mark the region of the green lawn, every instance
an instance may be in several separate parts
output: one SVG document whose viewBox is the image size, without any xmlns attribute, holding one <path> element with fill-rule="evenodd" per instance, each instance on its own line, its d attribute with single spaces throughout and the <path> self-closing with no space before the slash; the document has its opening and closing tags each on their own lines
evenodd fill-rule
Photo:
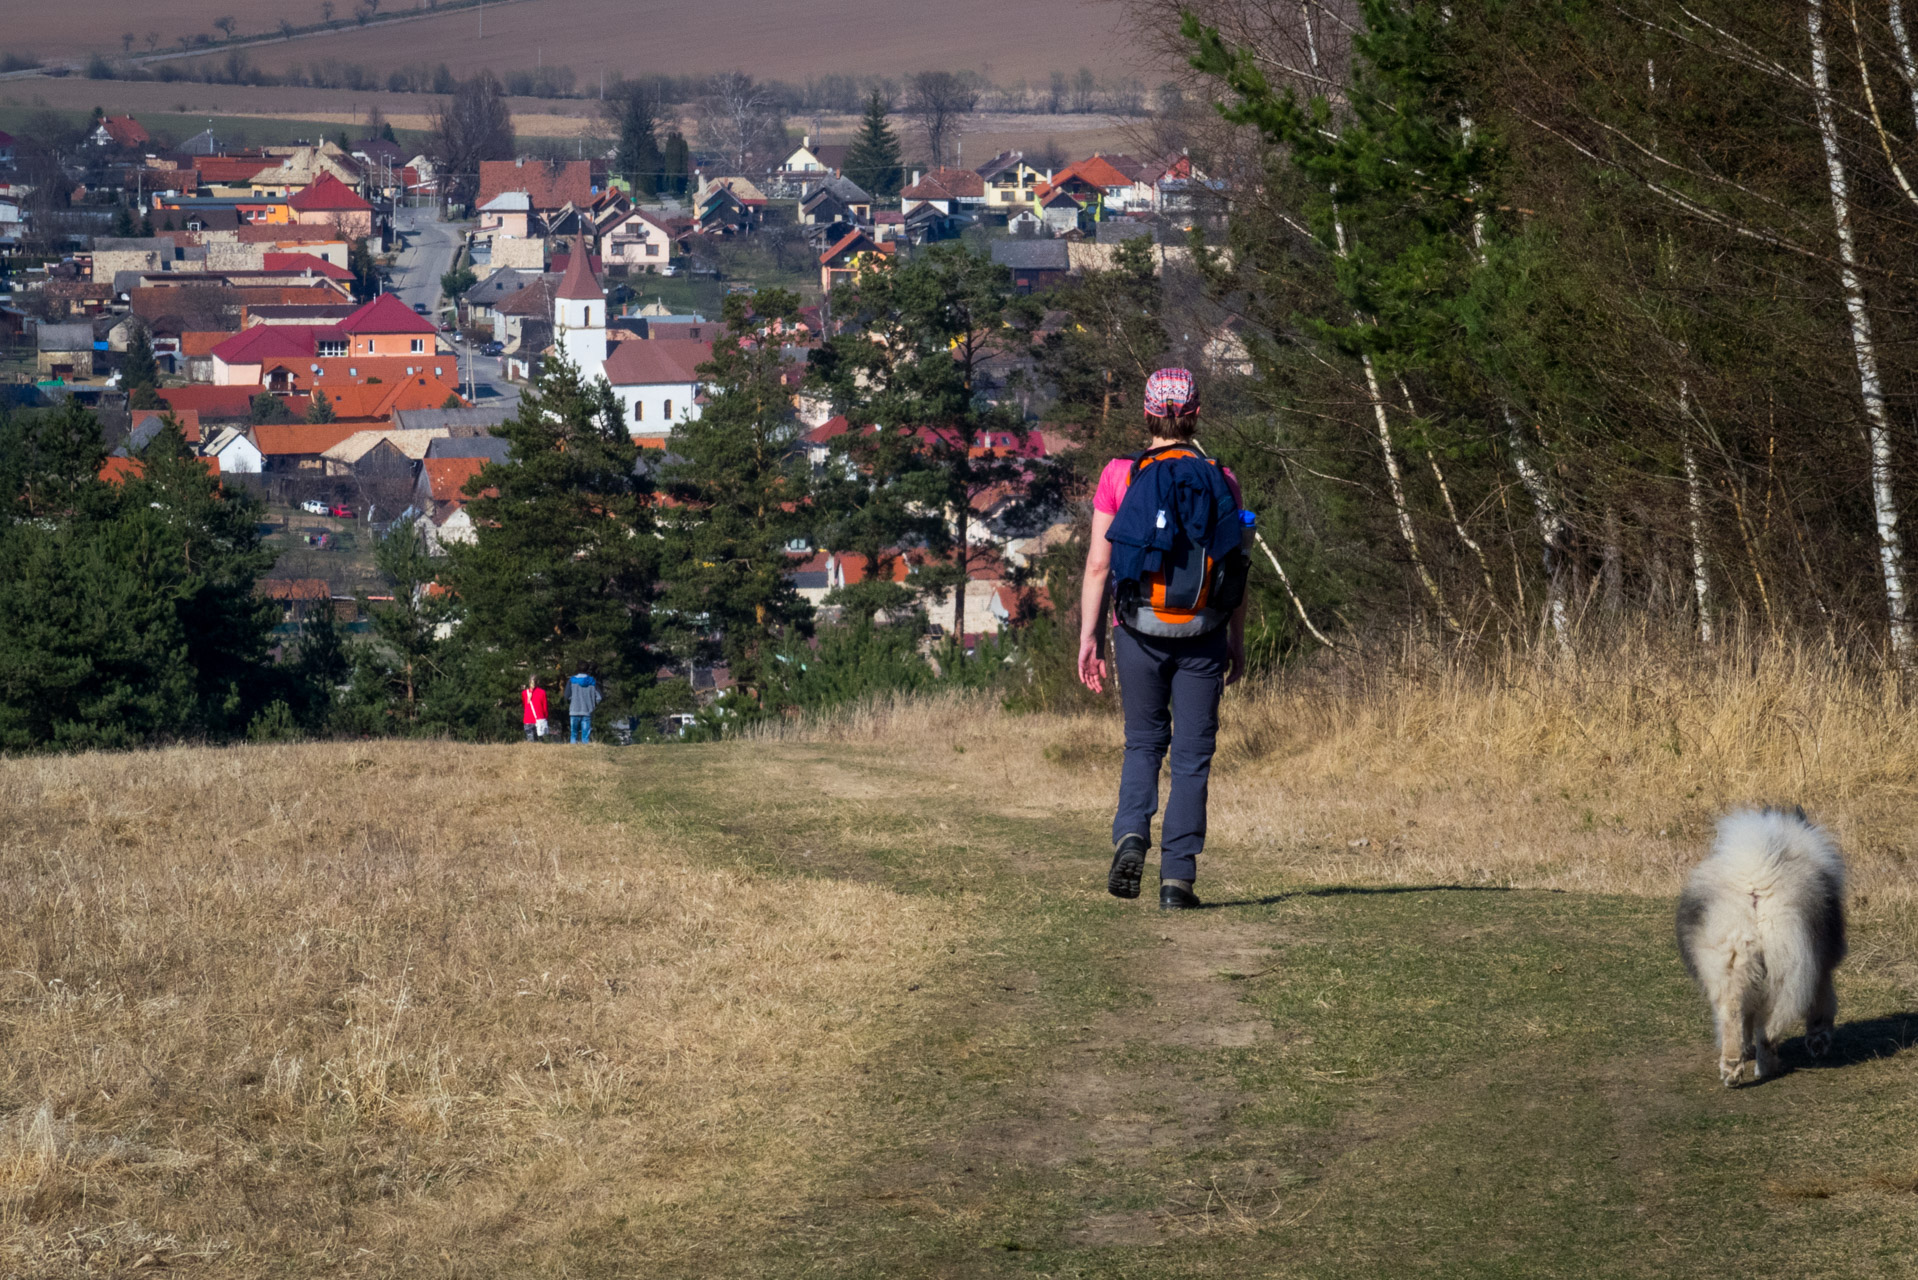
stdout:
<svg viewBox="0 0 1918 1280">
<path fill-rule="evenodd" d="M 1834 1061 L 1815 1066 L 1789 1041 L 1786 1077 L 1730 1092 L 1717 1083 L 1706 1014 L 1673 953 L 1669 901 L 1449 886 L 1416 888 L 1224 879 L 1226 901 L 1177 917 L 1105 896 L 1099 824 L 1009 811 L 1020 799 L 987 760 L 947 778 L 909 777 L 878 748 L 730 745 L 631 752 L 625 794 L 606 815 L 661 828 L 705 862 L 753 876 L 858 878 L 949 905 L 973 932 L 898 997 L 907 1031 L 817 1102 L 823 1113 L 809 1142 L 779 1142 L 780 1177 L 746 1176 L 651 1215 L 610 1215 L 602 1230 L 577 1232 L 561 1257 L 575 1276 L 1695 1276 L 1709 1273 L 1845 1277 L 1910 1275 L 1918 1242 L 1911 1094 L 1918 1012 L 1888 980 L 1841 972 L 1841 1039 Z"/>
</svg>

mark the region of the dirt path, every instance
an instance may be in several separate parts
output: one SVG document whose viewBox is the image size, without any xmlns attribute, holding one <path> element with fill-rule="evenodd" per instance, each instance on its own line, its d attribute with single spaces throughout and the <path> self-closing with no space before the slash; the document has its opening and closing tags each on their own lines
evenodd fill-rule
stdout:
<svg viewBox="0 0 1918 1280">
<path fill-rule="evenodd" d="M 920 778 L 908 789 L 878 753 L 782 747 L 756 752 L 749 770 L 712 756 L 700 790 L 733 797 L 729 851 L 764 872 L 851 877 L 966 904 L 971 941 L 921 985 L 912 1031 L 866 1063 L 843 1121 L 800 1161 L 809 1187 L 781 1216 L 780 1238 L 701 1260 L 709 1272 L 761 1275 L 1687 1275 L 1791 1252 L 1807 1275 L 1898 1275 L 1885 1250 L 1918 1247 L 1918 1198 L 1908 1194 L 1913 1117 L 1868 1101 L 1910 1088 L 1918 1056 L 1897 1052 L 1905 997 L 1879 979 L 1859 974 L 1849 988 L 1847 1070 L 1803 1070 L 1759 1089 L 1724 1092 L 1709 1069 L 1708 1030 L 1667 944 L 1668 903 L 1444 886 L 1235 885 L 1234 906 L 1175 916 L 1105 896 L 1098 816 L 1044 808 L 1042 779 L 999 812 L 956 783 Z M 738 812 L 751 776 L 804 776 L 804 803 L 787 803 L 765 786 Z M 1850 1171 L 1823 1195 L 1834 1159 Z"/>
</svg>

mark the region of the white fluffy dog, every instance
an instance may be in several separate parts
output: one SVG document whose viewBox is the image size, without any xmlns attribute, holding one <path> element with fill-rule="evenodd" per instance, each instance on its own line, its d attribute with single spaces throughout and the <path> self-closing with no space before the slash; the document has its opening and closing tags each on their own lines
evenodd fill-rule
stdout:
<svg viewBox="0 0 1918 1280">
<path fill-rule="evenodd" d="M 1693 870 L 1678 903 L 1677 936 L 1682 959 L 1711 1004 L 1715 1017 L 1721 1079 L 1727 1086 L 1740 1082 L 1744 1062 L 1753 1061 L 1756 1080 L 1772 1076 L 1779 1070 L 1775 1047 L 1784 1033 L 1803 1019 L 1808 1051 L 1819 1056 L 1830 1049 L 1838 1006 L 1832 973 L 1846 955 L 1843 861 L 1832 837 L 1798 810 L 1791 811 L 1737 811 L 1720 820 L 1713 852 Z"/>
</svg>

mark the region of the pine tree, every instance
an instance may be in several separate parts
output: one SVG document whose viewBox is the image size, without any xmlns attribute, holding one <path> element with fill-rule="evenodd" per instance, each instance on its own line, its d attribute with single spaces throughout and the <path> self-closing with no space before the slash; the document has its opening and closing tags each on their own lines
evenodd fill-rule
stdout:
<svg viewBox="0 0 1918 1280">
<path fill-rule="evenodd" d="M 330 397 L 322 388 L 314 387 L 310 394 L 309 404 L 303 420 L 309 424 L 322 424 L 334 421 L 336 414 Z"/>
<path fill-rule="evenodd" d="M 292 417 L 283 400 L 269 391 L 263 390 L 252 397 L 249 403 L 249 419 L 255 425 L 288 423 L 292 421 Z"/>
<path fill-rule="evenodd" d="M 117 210 L 115 222 L 114 235 L 121 238 L 132 238 L 138 234 L 138 225 L 135 221 L 133 211 L 128 206 L 120 205 Z"/>
<path fill-rule="evenodd" d="M 257 533 L 258 507 L 243 494 L 222 492 L 172 424 L 148 447 L 144 476 L 117 486 L 99 480 L 100 431 L 91 413 L 71 402 L 60 410 L 0 424 L 0 486 L 17 518 L 0 522 L 0 748 L 128 746 L 168 739 L 233 737 L 265 706 L 277 683 L 267 650 L 278 609 L 253 593 L 254 582 L 274 561 Z"/>
<path fill-rule="evenodd" d="M 449 548 L 441 577 L 460 602 L 462 641 L 483 645 L 498 657 L 499 670 L 481 678 L 497 680 L 496 696 L 511 704 L 525 670 L 560 679 L 584 667 L 594 672 L 613 703 L 644 704 L 657 669 L 648 652 L 650 602 L 660 563 L 646 487 L 635 471 L 639 453 L 624 424 L 620 403 L 603 381 L 584 386 L 575 367 L 557 355 L 548 361 L 537 384 L 523 392 L 517 414 L 495 431 L 511 444 L 508 462 L 488 464 L 468 485 L 475 539 Z"/>
<path fill-rule="evenodd" d="M 689 189 L 692 170 L 690 149 L 685 139 L 677 130 L 667 137 L 664 149 L 663 170 L 665 178 L 660 193 L 683 196 Z"/>
<path fill-rule="evenodd" d="M 150 398 L 157 387 L 159 372 L 154 356 L 150 338 L 144 325 L 136 321 L 132 324 L 122 368 L 122 385 L 131 395 L 143 389 Z M 147 404 L 134 404 L 130 402 L 130 407 L 138 408 L 154 407 Z"/>
<path fill-rule="evenodd" d="M 262 504 L 243 489 L 226 489 L 189 447 L 177 423 L 171 416 L 143 454 L 144 475 L 126 486 L 127 500 L 164 531 L 162 536 L 177 545 L 185 577 L 174 586 L 175 609 L 185 635 L 187 660 L 194 671 L 197 708 L 190 730 L 218 738 L 236 737 L 273 700 L 277 687 L 270 651 L 273 630 L 279 620 L 279 607 L 255 592 L 255 584 L 274 564 L 277 554 L 265 545 L 260 530 Z"/>
<path fill-rule="evenodd" d="M 656 138 L 656 121 L 654 108 L 640 87 L 634 85 L 624 93 L 620 111 L 620 138 L 616 161 L 617 171 L 629 181 L 636 197 L 650 199 L 658 194 L 665 176 L 663 170 L 664 160 Z"/>
<path fill-rule="evenodd" d="M 785 379 L 788 369 L 774 325 L 796 319 L 800 299 L 788 290 L 766 289 L 753 295 L 731 294 L 724 302 L 725 333 L 714 345 L 711 362 L 699 371 L 711 397 L 698 420 L 675 424 L 668 449 L 675 461 L 662 470 L 661 487 L 675 502 L 660 515 L 667 542 L 665 602 L 674 618 L 687 620 L 675 635 L 682 652 L 707 657 L 714 646 L 705 638 L 716 632 L 736 681 L 757 696 L 765 693 L 781 640 L 809 624 L 810 611 L 789 580 L 790 545 L 810 534 L 809 470 L 803 453 L 793 450 L 800 429 Z"/>
<path fill-rule="evenodd" d="M 864 121 L 847 155 L 844 170 L 845 176 L 875 197 L 896 196 L 903 187 L 903 162 L 898 140 L 888 122 L 888 111 L 880 92 L 875 88 L 867 104 Z"/>
</svg>

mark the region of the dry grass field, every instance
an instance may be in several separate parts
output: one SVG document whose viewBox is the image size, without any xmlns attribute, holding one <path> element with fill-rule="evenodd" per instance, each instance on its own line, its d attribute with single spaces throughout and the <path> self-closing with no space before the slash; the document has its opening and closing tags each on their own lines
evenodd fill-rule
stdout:
<svg viewBox="0 0 1918 1280">
<path fill-rule="evenodd" d="M 488 66 L 500 71 L 570 65 L 584 82 L 604 72 L 685 74 L 739 69 L 761 77 L 797 80 L 830 73 L 899 75 L 925 69 L 972 68 L 1006 82 L 1087 66 L 1104 75 L 1131 70 L 1132 52 L 1116 28 L 1116 9 L 1100 0 L 1058 0 L 1037 6 L 1013 0 L 955 0 L 931 16 L 872 0 L 822 0 L 799 9 L 770 0 L 715 0 L 693 8 L 660 0 L 521 0 L 487 8 L 482 39 L 478 13 L 465 11 L 392 26 L 381 24 L 257 46 L 250 51 L 256 64 L 275 69 L 290 60 L 339 59 L 384 69 L 419 62 L 444 62 L 461 75 Z M 239 7 L 226 0 L 172 0 L 163 7 L 120 0 L 91 0 L 72 6 L 9 6 L 0 48 L 61 60 L 121 52 L 123 32 L 135 36 L 134 50 L 145 50 L 147 32 L 157 32 L 159 49 L 175 48 L 178 37 L 212 32 L 215 19 L 233 13 L 241 35 L 271 32 L 282 19 L 305 25 L 321 21 L 319 0 L 270 0 Z M 386 10 L 420 7 L 401 0 Z M 343 2 L 336 9 L 345 18 L 353 6 Z"/>
<path fill-rule="evenodd" d="M 246 131 L 250 120 L 318 122 L 354 132 L 376 107 L 397 130 L 426 131 L 431 113 L 442 99 L 434 95 L 303 88 L 31 77 L 0 81 L 0 111 L 18 111 L 17 127 L 42 107 L 80 114 L 98 106 L 116 114 L 188 116 L 196 130 L 204 118 L 216 118 L 222 137 Z M 1051 141 L 1076 160 L 1097 151 L 1150 154 L 1155 150 L 1149 120 L 1090 114 L 981 113 L 968 116 L 960 125 L 961 152 L 976 164 L 1004 149 L 1021 149 L 1036 153 Z M 606 134 L 597 100 L 509 98 L 517 134 L 522 138 L 575 138 Z M 850 142 L 859 122 L 856 118 L 828 114 L 819 118 L 819 139 L 830 142 Z M 909 156 L 923 153 L 922 141 L 903 117 L 896 121 Z M 795 136 L 812 128 L 812 120 L 795 118 L 787 123 Z M 689 116 L 678 122 L 689 137 L 696 136 L 697 120 Z"/>
<path fill-rule="evenodd" d="M 1706 656 L 1626 640 L 1595 659 L 1462 660 L 1423 645 L 1322 666 L 1229 696 L 1201 889 L 1213 909 L 1172 918 L 1102 892 L 1119 726 L 1108 716 L 1011 716 L 978 699 L 878 705 L 738 743 L 618 750 L 375 742 L 0 760 L 0 1275 L 115 1275 L 149 1259 L 220 1276 L 1698 1275 L 1710 1269 L 1836 1277 L 1904 1275 L 1918 1238 L 1909 1092 L 1918 1079 L 1918 921 L 1909 873 L 1918 728 L 1896 691 L 1811 652 L 1736 642 Z M 1853 866 L 1854 955 L 1841 972 L 1840 1051 L 1821 1071 L 1788 1044 L 1789 1076 L 1730 1093 L 1715 1083 L 1706 1017 L 1671 952 L 1670 895 L 1728 804 L 1800 801 L 1841 835 Z"/>
</svg>

